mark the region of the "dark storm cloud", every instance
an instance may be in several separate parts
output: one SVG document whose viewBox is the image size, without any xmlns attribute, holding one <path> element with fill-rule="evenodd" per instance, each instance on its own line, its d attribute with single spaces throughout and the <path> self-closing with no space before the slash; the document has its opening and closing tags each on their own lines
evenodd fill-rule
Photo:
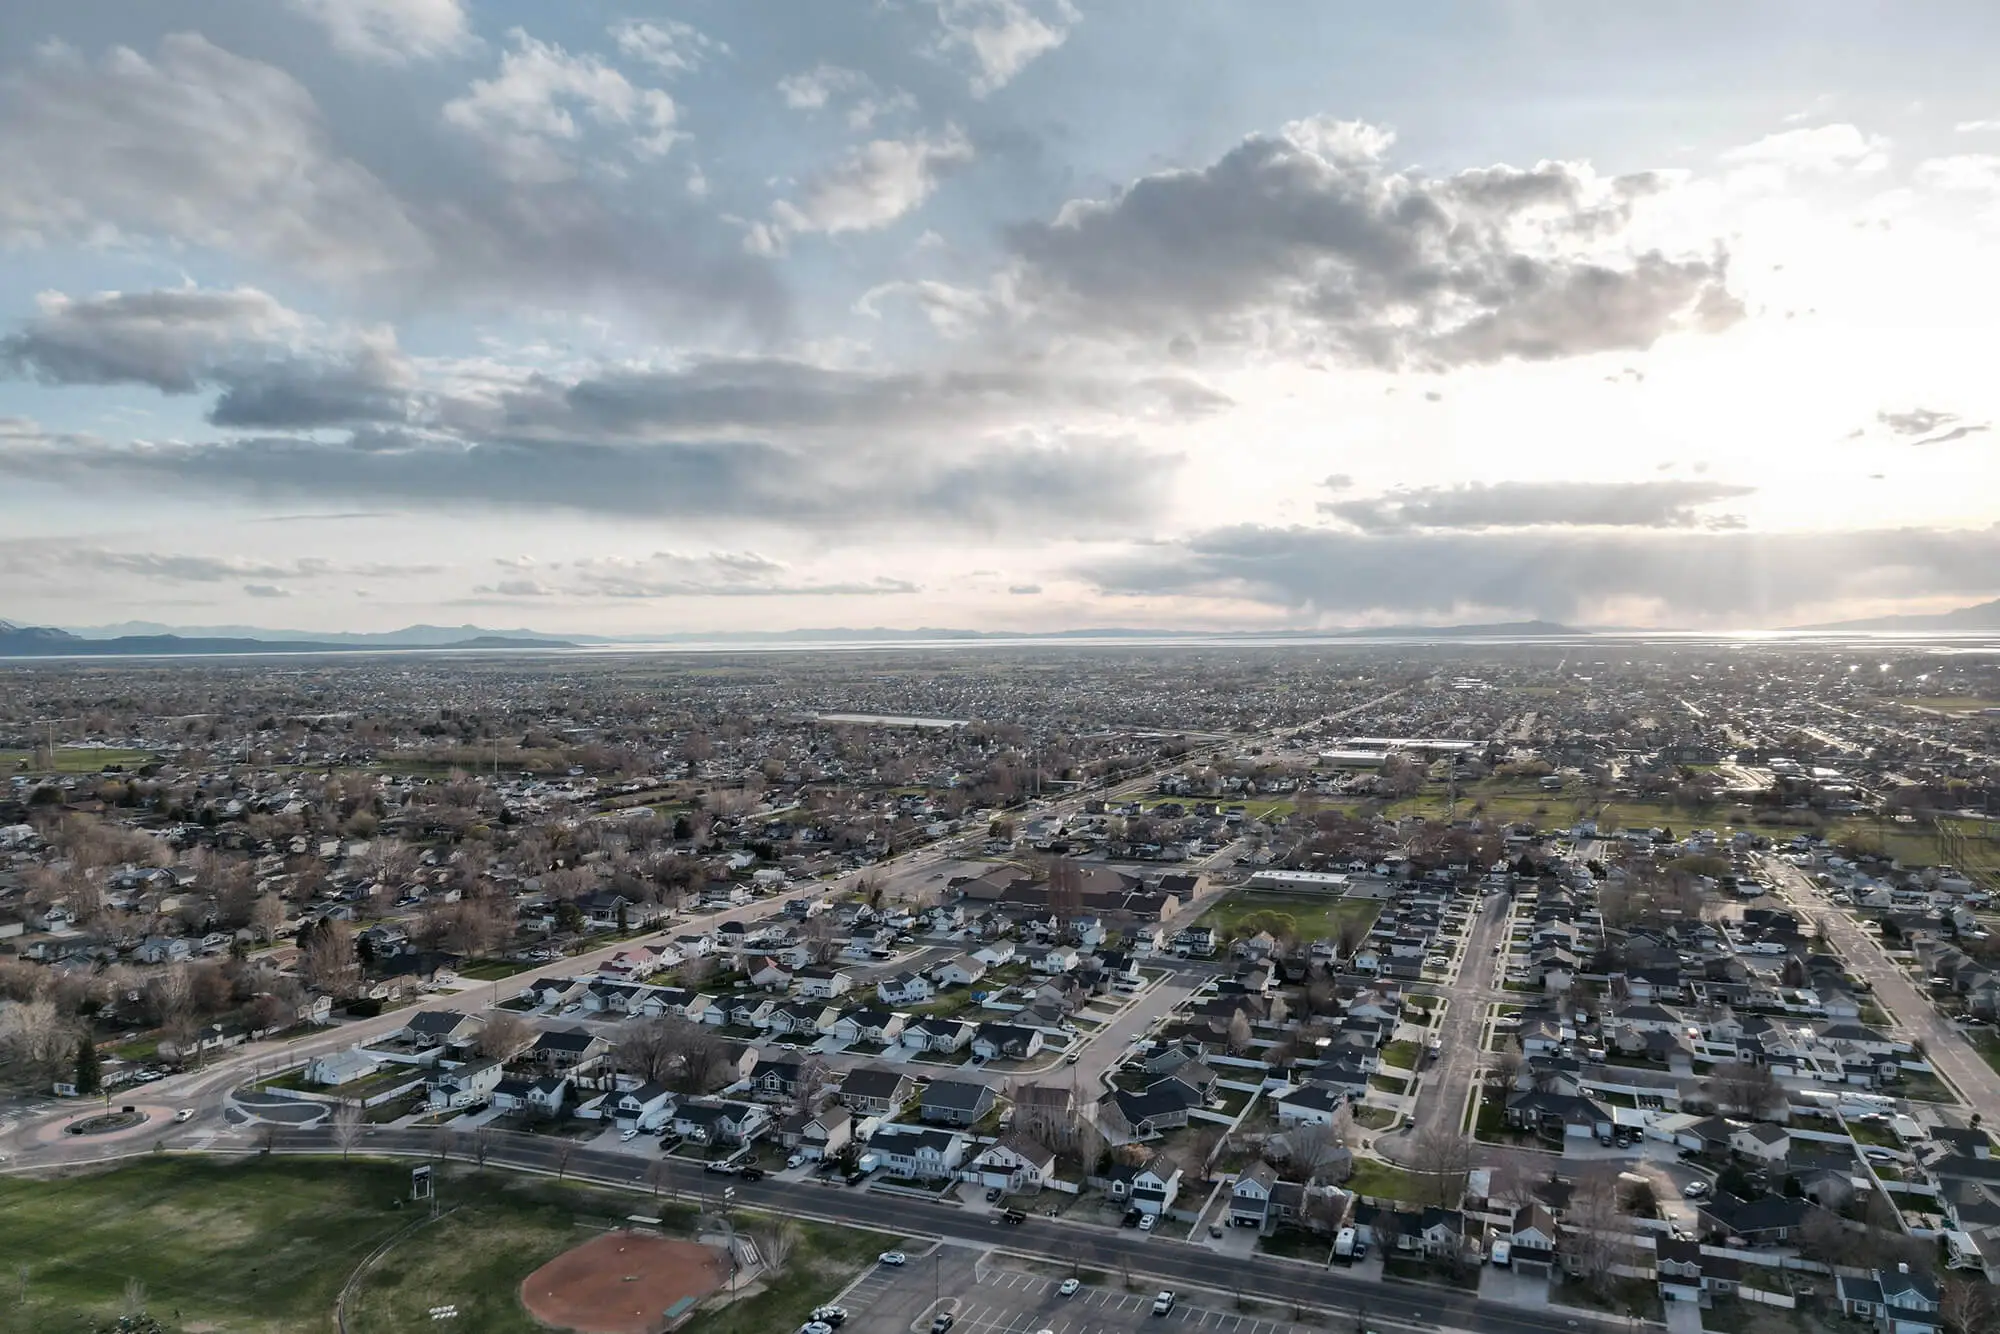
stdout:
<svg viewBox="0 0 2000 1334">
<path fill-rule="evenodd" d="M 1183 540 L 1148 545 L 1083 564 L 1074 573 L 1110 594 L 1237 600 L 1329 617 L 1360 614 L 1536 616 L 1572 620 L 1596 615 L 1599 608 L 1646 604 L 1661 618 L 1761 626 L 1790 623 L 1802 608 L 1840 600 L 1948 595 L 1989 596 L 2000 590 L 2000 527 L 1971 530 L 1882 529 L 1845 533 L 1804 533 L 1539 530 L 1479 533 L 1441 531 L 1367 534 L 1311 528 L 1244 525 L 1207 531 Z"/>
<path fill-rule="evenodd" d="M 1414 529 L 1458 529 L 1517 528 L 1553 525 L 1639 527 L 1695 527 L 1709 520 L 1696 509 L 1716 501 L 1753 494 L 1754 488 L 1702 481 L 1649 481 L 1624 483 L 1576 482 L 1500 482 L 1397 490 L 1378 496 L 1320 503 L 1317 508 L 1369 533 Z"/>
<path fill-rule="evenodd" d="M 1391 170 L 1382 160 L 1388 136 L 1368 126 L 1312 122 L 1249 138 L 1208 166 L 1144 176 L 1106 201 L 1071 201 L 1052 222 L 1016 226 L 1007 240 L 1022 262 L 1021 302 L 1070 328 L 1156 340 L 1162 326 L 1210 339 L 1294 343 L 1376 367 L 1441 369 L 1513 358 L 1544 360 L 1615 349 L 1643 349 L 1674 329 L 1718 329 L 1742 317 L 1727 287 L 1724 255 L 1605 254 L 1602 243 L 1622 232 L 1631 200 L 1658 188 L 1651 175 L 1604 181 L 1569 163 L 1545 163 L 1529 171 L 1491 167 L 1439 179 Z"/>
</svg>

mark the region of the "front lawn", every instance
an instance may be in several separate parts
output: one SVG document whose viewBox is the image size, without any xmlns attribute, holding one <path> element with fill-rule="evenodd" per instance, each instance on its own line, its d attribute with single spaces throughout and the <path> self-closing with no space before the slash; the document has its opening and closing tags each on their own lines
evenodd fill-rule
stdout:
<svg viewBox="0 0 2000 1334">
<path fill-rule="evenodd" d="M 1421 1046 L 1414 1040 L 1399 1040 L 1390 1043 L 1381 1050 L 1381 1060 L 1383 1064 L 1411 1071 L 1417 1070 L 1421 1057 Z"/>
<path fill-rule="evenodd" d="M 1378 1091 L 1398 1095 L 1406 1093 L 1410 1081 L 1385 1073 L 1378 1073 L 1371 1076 L 1369 1081 L 1370 1087 Z"/>
<path fill-rule="evenodd" d="M 1225 939 L 1248 933 L 1243 928 L 1246 920 L 1270 912 L 1278 925 L 1300 940 L 1338 937 L 1343 923 L 1358 922 L 1364 930 L 1373 924 L 1381 910 L 1381 901 L 1320 895 L 1289 895 L 1235 889 L 1216 902 L 1195 923 L 1213 929 Z"/>
<path fill-rule="evenodd" d="M 1416 1202 L 1423 1198 L 1422 1180 L 1418 1175 L 1379 1160 L 1356 1157 L 1352 1173 L 1343 1186 L 1354 1194 L 1382 1199 Z"/>
</svg>

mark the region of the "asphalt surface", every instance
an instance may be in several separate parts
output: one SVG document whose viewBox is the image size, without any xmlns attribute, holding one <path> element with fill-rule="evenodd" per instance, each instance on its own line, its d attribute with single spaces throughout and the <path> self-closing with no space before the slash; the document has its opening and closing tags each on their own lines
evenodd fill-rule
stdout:
<svg viewBox="0 0 2000 1334">
<path fill-rule="evenodd" d="M 1487 1008 L 1504 994 L 1490 984 L 1494 971 L 1493 945 L 1507 935 L 1508 901 L 1505 895 L 1483 896 L 1469 925 L 1453 979 L 1438 991 L 1449 1001 L 1441 1026 L 1435 1034 L 1442 1046 L 1437 1062 L 1428 1067 L 1419 1088 L 1413 1113 L 1413 1135 L 1438 1122 L 1446 1123 L 1455 1132 L 1461 1128 L 1465 1103 L 1482 1063 L 1481 1037 Z"/>
<path fill-rule="evenodd" d="M 1792 907 L 1806 918 L 1818 922 L 1854 974 L 1869 983 L 1878 1002 L 1911 1037 L 1923 1040 L 1928 1061 L 1956 1086 L 1963 1099 L 1975 1109 L 2000 1109 L 2000 1076 L 1886 955 L 1878 939 L 1863 930 L 1851 915 L 1824 899 L 1801 869 L 1773 855 L 1762 860 Z"/>
<path fill-rule="evenodd" d="M 1540 1334 L 1577 1329 L 1587 1334 L 1630 1334 L 1626 1322 L 1597 1321 L 1563 1307 L 1547 1312 L 1479 1300 L 1471 1295 L 1434 1287 L 1364 1280 L 1343 1270 L 1273 1258 L 1230 1256 L 1165 1237 L 1035 1216 L 1022 1226 L 1006 1226 L 994 1215 L 909 1196 L 814 1182 L 767 1180 L 753 1183 L 703 1172 L 695 1166 L 661 1158 L 660 1197 L 717 1204 L 723 1187 L 735 1189 L 733 1205 L 876 1229 L 900 1237 L 931 1236 L 982 1247 L 1000 1247 L 1044 1261 L 1126 1276 L 1182 1291 L 1199 1288 L 1343 1314 L 1367 1310 L 1371 1323 L 1478 1330 L 1483 1334 Z M 555 1137 L 486 1132 L 484 1165 L 533 1171 L 652 1193 L 654 1163 L 625 1153 L 593 1149 Z M 352 1147 L 352 1153 L 380 1156 L 437 1157 L 443 1147 L 461 1162 L 472 1153 L 470 1142 L 432 1130 L 369 1128 Z M 340 1153 L 331 1129 L 269 1131 L 274 1152 Z M 169 1134 L 170 1148 L 182 1139 Z"/>
</svg>

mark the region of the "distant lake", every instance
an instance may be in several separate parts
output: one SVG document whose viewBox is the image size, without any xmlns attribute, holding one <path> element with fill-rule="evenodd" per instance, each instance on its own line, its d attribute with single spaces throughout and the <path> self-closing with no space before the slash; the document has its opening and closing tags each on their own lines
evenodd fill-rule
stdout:
<svg viewBox="0 0 2000 1334">
<path fill-rule="evenodd" d="M 822 713 L 814 716 L 816 721 L 876 726 L 945 729 L 967 726 L 968 720 L 947 719 L 850 713 Z"/>
</svg>

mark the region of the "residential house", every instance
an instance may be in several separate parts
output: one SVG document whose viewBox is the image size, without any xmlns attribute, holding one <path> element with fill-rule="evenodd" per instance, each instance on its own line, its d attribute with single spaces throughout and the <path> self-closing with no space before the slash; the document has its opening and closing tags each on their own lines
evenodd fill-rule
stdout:
<svg viewBox="0 0 2000 1334">
<path fill-rule="evenodd" d="M 1731 1257 L 1705 1255 L 1699 1241 L 1662 1236 L 1655 1244 L 1656 1281 L 1663 1300 L 1695 1302 L 1706 1306 L 1715 1294 L 1735 1293 L 1740 1280 L 1741 1262 Z"/>
<path fill-rule="evenodd" d="M 979 1153 L 970 1164 L 982 1185 L 1015 1193 L 1037 1191 L 1056 1175 L 1056 1156 L 1053 1151 L 1022 1134 L 1009 1132 Z"/>
<path fill-rule="evenodd" d="M 1028 1060 L 1043 1050 L 1044 1036 L 1041 1029 L 998 1023 L 982 1023 L 977 1026 L 971 1045 L 974 1056 L 982 1060 Z"/>
<path fill-rule="evenodd" d="M 806 1035 L 820 1035 L 827 1031 L 839 1017 L 839 1010 L 821 1001 L 793 1001 L 778 1005 L 769 1015 L 768 1026 L 772 1032 Z"/>
<path fill-rule="evenodd" d="M 1733 1127 L 1728 1143 L 1732 1151 L 1766 1163 L 1782 1163 L 1788 1156 L 1790 1149 L 1790 1136 L 1783 1126 L 1761 1121 Z"/>
<path fill-rule="evenodd" d="M 450 1010 L 421 1011 L 412 1017 L 401 1031 L 400 1036 L 420 1051 L 472 1041 L 482 1026 L 478 1018 Z"/>
<path fill-rule="evenodd" d="M 527 1061 L 554 1072 L 585 1073 L 604 1062 L 610 1052 L 610 1044 L 603 1038 L 581 1028 L 545 1030 L 527 1050 Z"/>
<path fill-rule="evenodd" d="M 748 970 L 748 978 L 752 985 L 759 989 L 772 992 L 785 992 L 793 985 L 794 972 L 769 956 L 761 956 L 751 961 Z"/>
<path fill-rule="evenodd" d="M 814 1110 L 800 1110 L 793 1113 L 780 1127 L 779 1138 L 785 1147 L 812 1161 L 836 1156 L 851 1142 L 854 1126 L 854 1116 L 846 1109 L 835 1104 Z"/>
<path fill-rule="evenodd" d="M 919 1180 L 934 1180 L 955 1176 L 964 1160 L 971 1141 L 961 1133 L 941 1129 L 893 1124 L 880 1127 L 869 1141 L 868 1148 L 880 1156 L 885 1170 L 892 1175 Z"/>
<path fill-rule="evenodd" d="M 815 1099 L 816 1092 L 832 1082 L 825 1062 L 814 1056 L 801 1057 L 761 1057 L 751 1077 L 751 1086 L 756 1096 L 773 1101 L 791 1101 L 803 1097 Z"/>
<path fill-rule="evenodd" d="M 813 1000 L 831 1000 L 847 993 L 853 988 L 855 979 L 850 972 L 832 965 L 810 965 L 799 970 L 795 977 L 799 998 Z"/>
<path fill-rule="evenodd" d="M 748 1143 L 769 1126 L 769 1112 L 752 1103 L 718 1099 L 696 1099 L 680 1103 L 673 1112 L 671 1124 L 673 1132 L 699 1144 L 714 1146 Z"/>
<path fill-rule="evenodd" d="M 1110 1174 L 1109 1194 L 1113 1199 L 1122 1201 L 1144 1213 L 1162 1215 L 1171 1209 L 1182 1185 L 1183 1173 L 1181 1167 L 1163 1154 L 1155 1154 L 1140 1165 L 1121 1164 L 1113 1168 Z"/>
<path fill-rule="evenodd" d="M 878 982 L 876 988 L 877 998 L 886 1005 L 913 1005 L 925 1003 L 934 997 L 935 989 L 930 980 L 915 972 L 903 971 Z"/>
<path fill-rule="evenodd" d="M 1556 1260 L 1559 1229 L 1554 1213 L 1547 1205 L 1537 1201 L 1517 1209 L 1511 1222 L 1509 1262 L 1516 1272 L 1526 1277 L 1547 1278 L 1551 1273 Z"/>
<path fill-rule="evenodd" d="M 922 1096 L 920 1116 L 926 1122 L 969 1127 L 979 1122 L 995 1105 L 996 1095 L 991 1087 L 980 1082 L 938 1079 L 928 1085 Z"/>
<path fill-rule="evenodd" d="M 844 1045 L 851 1045 L 858 1042 L 869 1042 L 885 1046 L 898 1041 L 904 1030 L 907 1020 L 902 1013 L 879 1008 L 863 1007 L 844 1012 L 828 1027 L 827 1032 L 836 1041 Z"/>
<path fill-rule="evenodd" d="M 907 1023 L 901 1035 L 900 1044 L 911 1049 L 945 1053 L 961 1050 L 969 1044 L 976 1030 L 974 1025 L 968 1022 L 949 1018 L 924 1018 Z"/>
<path fill-rule="evenodd" d="M 1912 1270 L 1908 1263 L 1899 1263 L 1894 1271 L 1876 1270 L 1867 1278 L 1841 1276 L 1836 1278 L 1836 1294 L 1842 1313 L 1870 1321 L 1881 1334 L 1936 1334 L 1943 1324 L 1940 1315 L 1943 1295 L 1937 1283 L 1926 1274 Z"/>
<path fill-rule="evenodd" d="M 621 1128 L 655 1132 L 671 1122 L 674 1107 L 674 1094 L 663 1086 L 648 1081 L 634 1083 L 618 1092 L 606 1101 L 606 1111 Z"/>
<path fill-rule="evenodd" d="M 1059 976 L 1073 971 L 1078 965 L 1080 957 L 1077 950 L 1072 946 L 1060 944 L 1037 951 L 1030 951 L 1028 957 L 1029 965 L 1035 972 L 1050 976 Z"/>
<path fill-rule="evenodd" d="M 900 1071 L 879 1067 L 860 1067 L 848 1072 L 840 1084 L 839 1097 L 852 1112 L 865 1116 L 886 1116 L 895 1114 L 907 1100 L 913 1088 L 912 1080 Z"/>
<path fill-rule="evenodd" d="M 1281 1095 L 1275 1103 L 1278 1123 L 1282 1127 L 1292 1127 L 1304 1124 L 1331 1125 L 1342 1108 L 1349 1104 L 1349 1091 L 1329 1084 L 1315 1081 Z"/>
<path fill-rule="evenodd" d="M 304 1068 L 303 1080 L 324 1087 L 338 1086 L 374 1075 L 387 1063 L 384 1058 L 362 1048 L 351 1048 L 309 1060 Z"/>
<path fill-rule="evenodd" d="M 1229 1212 L 1231 1226 L 1255 1227 L 1262 1231 L 1272 1222 L 1271 1197 L 1278 1180 L 1276 1170 L 1267 1163 L 1259 1162 L 1240 1173 L 1231 1190 Z"/>
<path fill-rule="evenodd" d="M 427 1081 L 429 1106 L 434 1110 L 469 1107 L 483 1104 L 489 1100 L 494 1089 L 504 1076 L 504 1068 L 499 1060 L 482 1060 L 435 1071 Z"/>
<path fill-rule="evenodd" d="M 968 986 L 978 983 L 986 974 L 987 966 L 975 956 L 968 954 L 945 962 L 932 970 L 931 976 L 937 986 Z"/>
</svg>

